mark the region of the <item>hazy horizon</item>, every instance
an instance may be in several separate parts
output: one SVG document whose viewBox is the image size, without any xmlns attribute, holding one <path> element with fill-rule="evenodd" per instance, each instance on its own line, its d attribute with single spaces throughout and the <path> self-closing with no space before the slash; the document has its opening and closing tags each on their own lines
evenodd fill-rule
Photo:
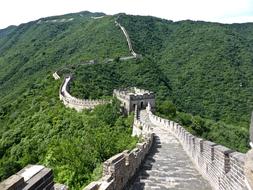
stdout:
<svg viewBox="0 0 253 190">
<path fill-rule="evenodd" d="M 87 11 L 92 12 L 101 12 L 109 15 L 113 15 L 119 13 L 124 13 L 133 15 L 152 16 L 174 21 L 187 20 L 213 22 L 217 22 L 226 24 L 235 23 L 253 22 L 253 0 L 187 0 L 134 0 L 109 0 L 102 2 L 99 0 L 75 0 L 75 2 L 68 0 L 56 0 L 52 1 L 46 0 L 36 0 L 38 1 L 26 0 L 21 1 L 15 0 L 9 0 L 2 3 L 0 9 L 0 30 L 11 25 L 17 25 L 42 18 L 47 17 Z"/>
</svg>

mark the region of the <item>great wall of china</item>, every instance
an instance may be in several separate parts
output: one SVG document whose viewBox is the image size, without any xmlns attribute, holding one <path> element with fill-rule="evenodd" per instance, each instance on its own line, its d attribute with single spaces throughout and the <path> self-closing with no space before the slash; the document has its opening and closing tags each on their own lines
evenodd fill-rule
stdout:
<svg viewBox="0 0 253 190">
<path fill-rule="evenodd" d="M 65 78 L 60 88 L 59 95 L 60 98 L 66 107 L 73 108 L 78 111 L 82 111 L 84 109 L 93 109 L 95 106 L 104 104 L 109 103 L 109 101 L 103 100 L 95 100 L 83 99 L 79 99 L 70 95 L 70 94 L 68 91 L 69 87 L 68 89 L 69 82 L 72 80 L 71 76 L 69 76 Z M 130 38 L 125 28 L 119 23 L 115 19 L 115 24 L 121 29 L 126 39 L 128 45 L 129 51 L 132 55 L 133 56 L 121 57 L 120 56 L 119 60 L 124 61 L 126 60 L 139 58 L 142 56 L 139 54 L 135 53 L 135 51 L 133 49 Z M 53 76 L 55 80 L 59 80 L 61 78 L 60 77 L 56 71 L 55 73 L 54 71 Z M 88 64 L 95 64 L 95 62 L 96 61 L 92 60 L 88 62 L 86 63 Z M 113 59 L 106 59 L 109 60 L 113 61 Z M 100 17 L 98 18 L 102 18 L 104 17 Z M 116 90 L 115 93 L 117 93 Z M 147 106 L 147 101 L 146 104 Z"/>
<path fill-rule="evenodd" d="M 128 113 L 134 110 L 134 120 L 132 132 L 132 136 L 138 136 L 142 141 L 132 150 L 126 150 L 112 157 L 103 163 L 103 175 L 101 179 L 90 183 L 84 190 L 119 190 L 128 189 L 133 190 L 156 189 L 172 189 L 203 190 L 215 189 L 216 190 L 252 190 L 249 182 L 252 180 L 253 166 L 247 166 L 246 158 L 246 154 L 233 151 L 223 146 L 194 136 L 177 123 L 154 115 L 153 110 L 155 106 L 155 98 L 154 93 L 147 91 L 136 89 L 131 93 L 120 90 L 115 90 L 113 94 L 121 101 Z M 0 190 L 30 190 L 34 189 L 39 190 L 64 190 L 68 189 L 65 185 L 54 184 L 52 170 L 38 165 L 33 166 L 29 165 L 21 171 L 0 183 Z M 71 77 L 69 76 L 64 79 L 59 91 L 59 97 L 66 107 L 73 108 L 79 111 L 86 109 L 92 109 L 96 106 L 102 104 L 109 103 L 108 101 L 98 100 L 82 100 L 71 96 L 68 91 L 68 87 Z M 129 36 L 124 28 L 116 20 L 115 22 L 121 29 L 126 37 L 130 51 L 135 58 L 138 55 L 133 51 Z M 56 72 L 52 75 L 57 80 L 61 78 Z M 253 158 L 248 156 L 251 164 Z"/>
<path fill-rule="evenodd" d="M 138 110 L 136 109 L 134 117 L 133 132 L 133 136 L 137 136 L 142 138 L 142 142 L 137 143 L 136 147 L 132 150 L 127 150 L 112 157 L 104 162 L 103 169 L 103 177 L 99 180 L 91 183 L 83 189 L 86 190 L 117 190 L 129 188 L 132 184 L 128 184 L 138 171 L 146 156 L 149 152 L 153 142 L 153 137 L 152 128 L 145 124 L 140 121 L 137 114 Z"/>
<path fill-rule="evenodd" d="M 131 41 L 129 36 L 125 28 L 116 20 L 115 21 L 116 26 L 119 26 L 126 38 L 128 45 L 130 53 L 134 56 L 132 57 L 137 57 L 140 56 L 136 53 L 135 52 L 133 49 Z"/>
<path fill-rule="evenodd" d="M 78 111 L 82 111 L 84 109 L 93 109 L 95 106 L 104 104 L 109 103 L 109 101 L 103 100 L 95 100 L 83 99 L 79 99 L 70 95 L 68 91 L 69 83 L 71 80 L 71 76 L 69 76 L 65 78 L 63 83 L 62 84 L 60 88 L 59 95 L 60 99 L 64 104 L 66 107 L 73 108 Z"/>
<path fill-rule="evenodd" d="M 212 142 L 196 137 L 190 133 L 185 130 L 182 126 L 177 123 L 156 116 L 147 108 L 148 115 L 151 122 L 158 126 L 165 128 L 179 140 L 185 151 L 188 155 L 197 168 L 200 173 L 207 179 L 214 189 L 225 190 L 231 189 L 238 190 L 248 189 L 246 180 L 244 172 L 245 158 L 245 154 L 230 150 L 230 149 Z"/>
<path fill-rule="evenodd" d="M 251 189 L 244 174 L 245 166 L 245 159 L 246 155 L 242 153 L 234 151 L 223 146 L 217 144 L 194 136 L 188 132 L 179 124 L 169 120 L 158 117 L 152 113 L 150 106 L 146 106 L 146 110 L 142 110 L 148 118 L 149 123 L 144 121 L 146 118 L 141 118 L 137 116 L 137 111 L 135 111 L 135 118 L 133 126 L 133 135 L 140 136 L 150 134 L 157 135 L 159 138 L 159 133 L 157 134 L 154 132 L 156 128 L 160 128 L 168 133 L 168 139 L 171 134 L 179 141 L 183 150 L 187 153 L 188 157 L 194 164 L 197 170 L 204 178 L 197 181 L 203 181 L 203 186 L 205 179 L 211 184 L 203 187 L 194 185 L 192 188 L 190 181 L 188 185 L 188 190 L 198 187 L 199 190 L 202 189 L 233 190 L 242 190 Z M 124 186 L 105 187 L 101 185 L 103 180 L 97 182 L 93 182 L 83 190 L 96 190 L 123 189 Z M 166 184 L 159 185 L 159 183 L 151 185 L 152 179 L 146 179 L 141 176 L 138 183 L 135 187 L 138 187 L 135 189 L 140 189 L 141 179 L 144 186 L 160 189 L 166 187 Z M 167 171 L 169 175 L 163 174 L 163 180 L 168 181 L 167 186 L 173 187 L 175 188 L 181 184 L 177 182 L 177 177 L 171 177 L 170 171 Z M 116 165 L 122 163 L 122 160 L 118 160 L 112 168 L 117 168 L 125 173 L 125 168 L 117 167 Z M 122 176 L 122 172 L 120 177 L 124 178 L 124 184 L 126 185 L 125 179 L 129 179 L 131 182 L 131 177 L 128 175 Z M 129 159 L 128 165 L 136 164 L 135 163 L 134 159 L 132 164 Z M 120 173 L 120 171 L 113 170 L 112 175 L 115 173 Z M 166 165 L 168 166 L 171 164 L 168 158 Z M 150 170 L 152 173 L 152 166 Z M 135 188 L 129 188 L 132 190 Z M 158 156 L 157 160 L 159 160 Z"/>
</svg>

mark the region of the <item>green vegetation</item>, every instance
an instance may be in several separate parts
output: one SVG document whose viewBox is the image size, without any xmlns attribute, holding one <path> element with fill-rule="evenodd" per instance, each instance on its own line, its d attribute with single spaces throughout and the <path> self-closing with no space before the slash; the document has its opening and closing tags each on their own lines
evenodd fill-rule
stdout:
<svg viewBox="0 0 253 190">
<path fill-rule="evenodd" d="M 126 149 L 132 149 L 136 143 L 136 139 L 131 137 L 131 128 L 133 120 L 132 116 L 125 118 L 120 115 L 119 110 L 119 104 L 116 100 L 111 104 L 104 105 L 96 107 L 92 112 L 88 111 L 78 113 L 74 110 L 65 108 L 58 98 L 58 90 L 60 83 L 53 80 L 50 74 L 41 82 L 36 83 L 21 96 L 17 98 L 14 102 L 1 108 L 0 113 L 0 134 L 2 134 L 0 140 L 0 180 L 4 179 L 26 165 L 38 163 L 44 164 L 54 169 L 54 174 L 56 177 L 56 181 L 69 185 L 71 189 L 78 189 L 92 180 L 100 177 L 101 163 L 113 155 Z"/>
<path fill-rule="evenodd" d="M 175 105 L 166 100 L 164 101 L 157 102 L 157 110 L 156 114 L 160 116 L 174 121 L 179 123 L 187 129 L 192 134 L 205 139 L 221 144 L 234 150 L 237 150 L 241 152 L 247 152 L 249 145 L 249 140 L 248 127 L 243 126 L 239 127 L 235 125 L 225 123 L 221 121 L 216 122 L 212 120 L 208 119 L 204 119 L 197 115 L 193 116 L 193 115 L 177 111 Z"/>
<path fill-rule="evenodd" d="M 119 115 L 117 101 L 110 105 L 99 106 L 92 112 L 85 111 L 81 113 L 66 108 L 59 102 L 58 93 L 60 82 L 53 81 L 50 74 L 59 69 L 62 76 L 71 73 L 75 75 L 70 90 L 73 95 L 82 98 L 102 98 L 111 96 L 114 88 L 134 86 L 154 91 L 157 97 L 157 113 L 181 123 L 191 132 L 196 135 L 216 142 L 237 150 L 245 152 L 248 147 L 248 130 L 250 114 L 253 109 L 253 24 L 238 24 L 228 25 L 213 23 L 186 21 L 174 22 L 151 17 L 132 16 L 121 14 L 118 20 L 127 30 L 133 43 L 134 50 L 143 55 L 143 59 L 119 62 L 119 57 L 129 55 L 126 39 L 119 28 L 115 26 L 114 20 L 120 15 L 106 16 L 100 19 L 92 19 L 91 16 L 101 16 L 103 13 L 80 13 L 40 19 L 41 22 L 35 21 L 17 26 L 12 26 L 0 31 L 0 167 L 0 180 L 4 179 L 27 164 L 40 163 L 50 166 L 54 169 L 57 181 L 66 183 L 73 189 L 79 189 L 91 180 L 96 179 L 101 171 L 101 163 L 114 154 L 126 148 L 132 148 L 136 141 L 130 137 L 132 117 L 124 118 Z M 67 22 L 45 22 L 64 18 L 74 20 Z M 101 64 L 105 58 L 114 58 L 115 62 Z M 90 60 L 97 60 L 99 64 L 89 65 L 84 64 Z"/>
<path fill-rule="evenodd" d="M 120 56 L 129 55 L 127 44 L 125 38 L 120 29 L 115 26 L 114 17 L 106 17 L 96 20 L 89 17 L 98 15 L 84 12 L 82 17 L 77 14 L 59 17 L 45 18 L 40 20 L 45 21 L 49 21 L 54 19 L 67 18 L 74 18 L 74 20 L 70 22 L 44 23 L 38 24 L 38 21 L 34 21 L 29 23 L 20 25 L 14 29 L 10 28 L 11 31 L 5 31 L 3 37 L 0 37 L 0 92 L 0 101 L 1 105 L 10 102 L 25 91 L 31 86 L 32 81 L 39 79 L 44 79 L 46 72 L 58 70 L 67 66 L 83 63 L 93 59 L 100 61 L 106 58 L 115 58 Z"/>
<path fill-rule="evenodd" d="M 53 80 L 51 75 L 53 71 L 63 68 L 63 72 L 70 71 L 74 65 L 82 64 L 92 59 L 100 61 L 107 57 L 113 58 L 129 54 L 124 36 L 115 25 L 113 17 L 106 17 L 99 20 L 90 19 L 90 16 L 101 16 L 83 11 L 82 17 L 77 14 L 42 19 L 40 24 L 35 21 L 15 27 L 11 27 L 0 31 L 0 104 L 0 181 L 16 172 L 28 164 L 40 163 L 53 168 L 56 181 L 66 184 L 72 189 L 78 189 L 101 176 L 101 163 L 116 153 L 135 146 L 137 139 L 131 137 L 132 117 L 126 118 L 122 117 L 119 112 L 119 106 L 116 101 L 111 105 L 98 106 L 94 111 L 78 113 L 70 109 L 66 109 L 59 100 L 58 94 L 60 83 Z M 74 18 L 72 22 L 52 23 L 45 23 L 46 20 L 60 19 L 63 18 Z"/>
<path fill-rule="evenodd" d="M 136 17 L 125 15 L 121 15 L 119 21 L 126 27 L 133 42 L 134 49 L 144 55 L 151 55 L 162 72 L 170 81 L 171 90 L 169 94 L 169 98 L 177 107 L 181 111 L 209 118 L 217 121 L 222 120 L 226 123 L 247 126 L 250 118 L 250 114 L 253 109 L 253 66 L 252 62 L 253 46 L 252 42 L 253 36 L 253 23 L 227 25 L 215 23 L 185 21 L 177 22 L 173 22 L 152 17 Z"/>
<path fill-rule="evenodd" d="M 245 152 L 248 150 L 249 139 L 248 128 L 247 124 L 238 126 L 238 125 L 226 123 L 223 121 L 217 121 L 198 115 L 194 115 L 185 113 L 180 110 L 177 111 L 176 106 L 164 97 L 171 97 L 167 94 L 171 92 L 170 84 L 170 80 L 162 74 L 161 70 L 156 66 L 152 59 L 144 59 L 136 62 L 131 61 L 125 62 L 120 64 L 116 62 L 109 65 L 103 64 L 80 66 L 76 69 L 75 76 L 79 79 L 78 81 L 74 80 L 70 87 L 71 87 L 71 93 L 77 95 L 85 95 L 86 98 L 97 98 L 110 95 L 114 88 L 133 86 L 146 89 L 151 89 L 156 92 L 157 98 L 157 105 L 156 112 L 162 117 L 171 119 L 180 123 L 191 133 L 200 137 L 210 140 L 228 147 L 234 150 Z"/>
</svg>

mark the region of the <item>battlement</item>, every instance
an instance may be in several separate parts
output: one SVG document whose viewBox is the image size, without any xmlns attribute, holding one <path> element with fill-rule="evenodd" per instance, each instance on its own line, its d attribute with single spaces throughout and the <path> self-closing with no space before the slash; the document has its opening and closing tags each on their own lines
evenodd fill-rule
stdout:
<svg viewBox="0 0 253 190">
<path fill-rule="evenodd" d="M 113 91 L 113 95 L 122 102 L 122 107 L 123 107 L 125 112 L 128 114 L 133 111 L 134 111 L 135 107 L 137 106 L 138 109 L 145 109 L 148 104 L 149 103 L 153 109 L 155 106 L 155 94 L 152 92 L 147 90 L 139 89 L 135 87 L 131 87 L 133 88 L 128 88 L 116 90 Z"/>
<path fill-rule="evenodd" d="M 147 111 L 150 119 L 154 124 L 158 125 L 167 129 L 179 140 L 187 154 L 195 164 L 200 173 L 206 178 L 215 189 L 224 190 L 230 189 L 231 190 L 244 190 L 248 189 L 244 172 L 245 160 L 245 154 L 240 153 L 232 150 L 223 146 L 197 137 L 185 130 L 182 126 L 175 122 L 155 116 L 150 110 L 150 107 L 147 107 Z"/>
<path fill-rule="evenodd" d="M 68 91 L 68 86 L 71 79 L 71 76 L 69 76 L 65 78 L 60 88 L 59 94 L 60 100 L 62 100 L 65 106 L 71 108 L 73 108 L 78 111 L 82 111 L 84 109 L 93 109 L 97 106 L 103 104 L 109 103 L 109 101 L 103 100 L 97 100 L 79 99 L 77 98 L 72 96 Z"/>
<path fill-rule="evenodd" d="M 0 189 L 3 190 L 34 190 L 32 189 L 41 190 L 55 190 L 60 189 L 57 187 L 61 187 L 62 190 L 67 190 L 67 187 L 63 185 L 58 184 L 54 186 L 53 178 L 53 174 L 52 170 L 41 165 L 28 165 L 20 171 L 7 179 L 0 183 Z"/>
<path fill-rule="evenodd" d="M 139 89 L 135 87 L 131 87 L 131 88 L 120 89 L 118 90 L 114 90 L 113 93 L 116 97 L 119 97 L 123 99 L 130 100 L 137 100 L 144 99 L 155 98 L 155 94 L 152 92 L 147 90 L 141 89 Z"/>
<path fill-rule="evenodd" d="M 153 136 L 152 129 L 149 125 L 145 124 L 138 120 L 138 115 L 137 108 L 136 106 L 135 117 L 134 115 L 133 136 L 143 136 L 143 142 L 137 143 L 136 148 L 130 151 L 126 150 L 112 157 L 104 162 L 103 169 L 103 177 L 99 180 L 91 183 L 83 189 L 85 190 L 111 190 L 113 189 L 120 190 L 128 187 L 130 181 L 134 176 L 147 155 L 148 154 L 153 142 Z"/>
</svg>

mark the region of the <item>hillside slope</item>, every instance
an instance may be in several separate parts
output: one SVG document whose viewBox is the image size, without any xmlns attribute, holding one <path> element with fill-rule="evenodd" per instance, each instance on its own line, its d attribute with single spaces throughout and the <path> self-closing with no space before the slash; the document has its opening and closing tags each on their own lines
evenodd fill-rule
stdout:
<svg viewBox="0 0 253 190">
<path fill-rule="evenodd" d="M 216 23 L 185 21 L 175 22 L 149 17 L 139 17 L 122 15 L 119 20 L 128 30 L 129 34 L 133 40 L 133 45 L 136 51 L 140 51 L 143 55 L 151 55 L 157 63 L 164 74 L 170 81 L 171 86 L 170 99 L 176 104 L 178 108 L 184 111 L 218 120 L 222 120 L 233 123 L 248 122 L 253 108 L 253 46 L 252 42 L 253 34 L 253 23 L 227 25 Z"/>
<path fill-rule="evenodd" d="M 128 55 L 127 43 L 125 42 L 125 38 L 118 27 L 116 27 L 114 21 L 116 19 L 110 16 L 99 19 L 95 19 L 91 18 L 102 15 L 93 14 L 86 12 L 76 14 L 70 14 L 65 16 L 51 17 L 21 25 L 15 28 L 8 32 L 5 31 L 3 36 L 0 41 L 0 92 L 1 90 L 0 99 L 1 104 L 4 104 L 25 90 L 35 79 L 44 77 L 46 72 L 56 70 L 60 68 L 63 65 L 75 64 L 93 59 L 102 60 L 105 58 L 114 58 L 123 55 Z"/>
<path fill-rule="evenodd" d="M 70 14 L 62 16 L 45 18 L 15 27 L 13 26 L 0 31 L 0 91 L 0 103 L 4 104 L 23 91 L 34 79 L 42 77 L 48 71 L 56 70 L 63 66 L 87 61 L 92 59 L 103 60 L 107 58 L 114 58 L 124 55 L 129 55 L 125 38 L 122 32 L 115 25 L 114 20 L 118 17 L 118 21 L 127 29 L 135 50 L 145 56 L 150 56 L 157 64 L 162 72 L 170 81 L 171 89 L 169 97 L 177 106 L 181 110 L 217 120 L 223 120 L 227 122 L 248 122 L 253 103 L 253 66 L 252 62 L 253 46 L 253 24 L 240 24 L 228 25 L 213 23 L 185 21 L 173 22 L 152 17 L 130 16 L 123 14 L 112 16 L 107 16 L 100 19 L 91 19 L 104 14 L 100 13 L 94 13 L 84 12 L 76 14 Z"/>
<path fill-rule="evenodd" d="M 61 68 L 69 68 L 73 65 L 82 64 L 92 59 L 103 60 L 107 58 L 116 58 L 120 56 L 128 56 L 129 52 L 125 38 L 119 28 L 115 26 L 114 17 L 108 16 L 98 19 L 93 19 L 105 15 L 86 12 L 82 13 L 46 18 L 35 21 L 15 27 L 11 27 L 0 31 L 0 135 L 0 181 L 10 176 L 28 164 L 43 164 L 53 169 L 56 181 L 67 185 L 72 189 L 81 189 L 91 181 L 100 177 L 102 172 L 101 163 L 113 155 L 127 149 L 131 149 L 136 143 L 136 139 L 131 137 L 132 117 L 123 118 L 119 112 L 119 106 L 117 101 L 110 105 L 99 106 L 92 112 L 77 113 L 73 110 L 66 109 L 59 99 L 58 92 L 61 81 L 53 81 L 52 72 Z"/>
</svg>

